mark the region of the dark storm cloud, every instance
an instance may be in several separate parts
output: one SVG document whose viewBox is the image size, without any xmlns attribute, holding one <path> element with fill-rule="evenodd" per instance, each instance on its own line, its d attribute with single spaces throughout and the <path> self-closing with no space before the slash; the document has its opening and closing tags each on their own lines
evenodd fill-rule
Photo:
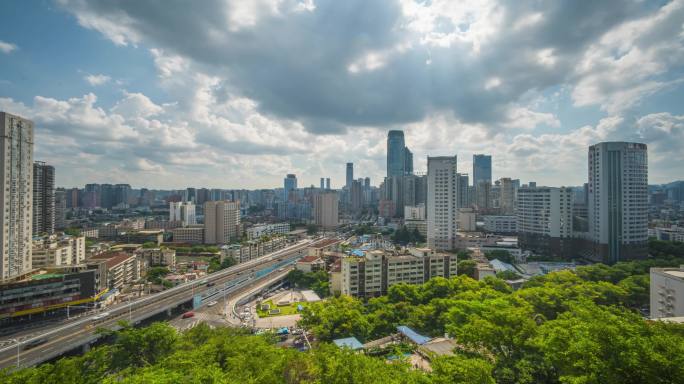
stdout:
<svg viewBox="0 0 684 384">
<path fill-rule="evenodd" d="M 479 52 L 474 53 L 469 42 L 455 41 L 447 47 L 420 43 L 422 35 L 409 27 L 398 2 L 338 1 L 317 1 L 315 11 L 290 11 L 297 5 L 286 1 L 279 12 L 257 11 L 254 25 L 242 26 L 230 22 L 235 13 L 224 2 L 148 1 L 139 2 L 123 1 L 91 2 L 63 0 L 65 7 L 84 19 L 91 20 L 89 26 L 106 32 L 108 22 L 129 32 L 128 38 L 191 59 L 208 72 L 225 79 L 233 91 L 257 101 L 262 112 L 284 118 L 303 121 L 309 131 L 320 133 L 342 132 L 345 126 L 364 125 L 384 126 L 421 120 L 431 110 L 452 109 L 457 117 L 467 122 L 496 123 L 502 119 L 510 103 L 516 102 L 524 92 L 541 89 L 571 79 L 578 61 L 589 44 L 615 25 L 643 13 L 644 8 L 652 5 L 634 1 L 590 1 L 508 2 L 494 7 L 500 17 L 492 27 L 498 31 L 483 43 Z M 351 73 L 348 66 L 369 54 L 381 55 L 382 64 L 379 68 Z M 456 25 L 447 17 L 438 17 L 432 31 L 444 33 L 471 28 L 467 25 Z M 548 68 L 538 63 L 537 52 L 545 49 L 553 56 L 554 64 Z M 502 86 L 487 92 L 483 86 L 492 75 L 501 78 Z M 516 29 L 516 24 L 536 13 L 541 15 L 538 21 L 529 26 Z"/>
</svg>

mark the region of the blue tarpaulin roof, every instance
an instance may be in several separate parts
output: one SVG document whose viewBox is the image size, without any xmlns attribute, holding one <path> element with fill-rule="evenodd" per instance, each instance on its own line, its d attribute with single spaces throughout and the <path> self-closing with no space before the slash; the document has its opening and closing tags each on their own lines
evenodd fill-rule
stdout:
<svg viewBox="0 0 684 384">
<path fill-rule="evenodd" d="M 363 348 L 363 346 L 359 340 L 358 340 L 354 337 L 348 337 L 350 338 L 345 338 L 333 340 L 334 344 L 341 348 L 345 347 L 350 349 L 355 350 Z"/>
<path fill-rule="evenodd" d="M 416 344 L 421 345 L 426 343 L 431 340 L 430 338 L 419 334 L 410 328 L 406 326 L 397 326 L 397 330 L 406 337 Z"/>
<path fill-rule="evenodd" d="M 362 250 L 356 249 L 351 251 L 352 255 L 360 257 L 363 257 L 365 254 Z"/>
</svg>

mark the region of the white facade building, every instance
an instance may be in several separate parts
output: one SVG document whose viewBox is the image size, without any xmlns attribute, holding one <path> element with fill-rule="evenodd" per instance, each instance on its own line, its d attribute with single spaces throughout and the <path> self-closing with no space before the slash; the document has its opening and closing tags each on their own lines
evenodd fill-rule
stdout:
<svg viewBox="0 0 684 384">
<path fill-rule="evenodd" d="M 488 215 L 483 217 L 484 225 L 484 229 L 486 232 L 499 233 L 517 233 L 517 216 L 513 215 Z"/>
<path fill-rule="evenodd" d="M 588 196 L 589 200 L 588 213 L 589 234 L 593 242 L 593 255 L 596 259 L 612 263 L 626 259 L 644 256 L 647 252 L 646 244 L 648 237 L 648 174 L 647 145 L 639 143 L 619 142 L 604 142 L 588 147 Z"/>
<path fill-rule="evenodd" d="M 424 204 L 420 204 L 415 206 L 404 206 L 404 220 L 426 220 L 426 209 Z"/>
<path fill-rule="evenodd" d="M 86 257 L 85 240 L 85 236 L 63 236 L 52 235 L 35 238 L 32 245 L 32 263 L 34 268 L 51 267 L 56 267 L 72 265 L 76 265 L 84 262 Z"/>
<path fill-rule="evenodd" d="M 519 189 L 518 194 L 517 229 L 519 233 L 523 233 L 540 235 L 559 238 L 569 238 L 572 234 L 572 190 L 564 187 L 559 188 L 553 187 L 524 187 Z"/>
<path fill-rule="evenodd" d="M 195 206 L 193 202 L 169 202 L 169 221 L 171 222 L 180 221 L 183 226 L 193 225 L 197 223 L 196 222 Z"/>
<path fill-rule="evenodd" d="M 372 297 L 385 294 L 392 285 L 404 283 L 409 284 L 422 284 L 434 277 L 442 277 L 449 278 L 457 275 L 457 255 L 440 253 L 424 248 L 411 248 L 399 251 L 378 249 L 365 251 L 363 256 L 350 256 L 342 258 L 340 272 L 340 292 L 347 295 L 365 297 Z"/>
<path fill-rule="evenodd" d="M 0 156 L 3 160 L 0 169 L 0 179 L 2 183 L 0 190 L 0 282 L 20 276 L 32 270 L 31 245 L 32 238 L 33 158 L 33 122 L 5 112 L 0 112 L 0 127 L 2 134 L 0 141 Z"/>
<path fill-rule="evenodd" d="M 458 184 L 459 176 L 457 172 L 457 156 L 445 156 L 443 157 L 428 157 L 427 216 L 427 239 L 429 248 L 444 250 L 453 249 L 458 228 Z"/>
<path fill-rule="evenodd" d="M 287 234 L 290 230 L 290 223 L 274 223 L 272 224 L 258 224 L 246 229 L 247 236 L 250 240 L 259 238 L 263 236 L 269 235 L 280 234 Z"/>
<path fill-rule="evenodd" d="M 650 314 L 651 318 L 679 317 L 684 316 L 684 265 L 679 268 L 651 268 L 650 273 Z"/>
</svg>

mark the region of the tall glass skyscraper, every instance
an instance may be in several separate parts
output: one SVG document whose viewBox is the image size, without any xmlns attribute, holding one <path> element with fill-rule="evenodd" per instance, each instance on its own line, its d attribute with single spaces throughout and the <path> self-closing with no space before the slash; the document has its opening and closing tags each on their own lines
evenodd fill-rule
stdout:
<svg viewBox="0 0 684 384">
<path fill-rule="evenodd" d="M 295 174 L 287 174 L 286 178 L 284 180 L 284 200 L 288 200 L 290 191 L 296 190 L 297 188 L 297 179 Z"/>
<path fill-rule="evenodd" d="M 492 180 L 492 174 L 491 155 L 479 154 L 475 154 L 473 157 L 473 173 L 472 178 L 474 186 L 477 186 L 480 181 L 485 181 L 491 184 Z"/>
<path fill-rule="evenodd" d="M 389 130 L 387 138 L 387 177 L 391 177 L 409 175 L 413 174 L 413 153 L 405 146 L 404 132 L 400 130 Z"/>
<path fill-rule="evenodd" d="M 353 163 L 350 162 L 346 164 L 346 183 L 345 185 L 348 190 L 352 189 L 351 188 L 352 183 L 354 179 L 353 174 Z"/>
</svg>

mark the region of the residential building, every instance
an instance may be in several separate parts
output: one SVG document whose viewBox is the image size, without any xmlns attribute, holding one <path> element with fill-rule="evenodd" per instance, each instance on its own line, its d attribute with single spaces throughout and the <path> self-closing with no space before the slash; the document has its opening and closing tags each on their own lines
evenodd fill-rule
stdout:
<svg viewBox="0 0 684 384">
<path fill-rule="evenodd" d="M 471 232 L 476 231 L 476 214 L 472 208 L 458 208 L 458 231 Z"/>
<path fill-rule="evenodd" d="M 458 184 L 457 161 L 456 156 L 446 156 L 444 157 L 428 157 L 427 233 L 428 247 L 439 250 L 448 250 L 453 249 L 458 225 Z"/>
<path fill-rule="evenodd" d="M 55 230 L 62 230 L 66 228 L 66 191 L 63 189 L 55 189 L 55 215 L 54 224 Z"/>
<path fill-rule="evenodd" d="M 33 181 L 32 177 L 33 163 L 33 122 L 5 112 L 0 112 L 0 127 L 2 131 L 2 137 L 0 141 L 0 156 L 3 160 L 0 170 L 0 178 L 2 185 L 0 193 L 0 282 L 20 277 L 32 270 L 31 250 Z"/>
<path fill-rule="evenodd" d="M 674 225 L 670 227 L 656 227 L 654 230 L 654 236 L 659 240 L 667 241 L 684 242 L 684 227 L 681 227 Z"/>
<path fill-rule="evenodd" d="M 325 263 L 320 257 L 314 256 L 305 256 L 297 261 L 295 265 L 296 269 L 306 273 L 320 271 L 325 269 Z"/>
<path fill-rule="evenodd" d="M 573 200 L 571 188 L 539 187 L 523 187 L 518 190 L 517 227 L 521 248 L 546 255 L 568 256 L 572 252 L 573 218 L 572 214 Z"/>
<path fill-rule="evenodd" d="M 678 268 L 650 268 L 650 317 L 654 319 L 670 317 L 679 317 L 684 316 L 684 264 Z"/>
<path fill-rule="evenodd" d="M 334 229 L 339 225 L 338 204 L 338 196 L 336 192 L 327 192 L 314 195 L 314 224 L 325 229 Z"/>
<path fill-rule="evenodd" d="M 183 226 L 193 225 L 196 224 L 195 204 L 191 201 L 185 202 L 169 202 L 169 222 L 181 222 Z"/>
<path fill-rule="evenodd" d="M 33 162 L 33 226 L 32 231 L 34 235 L 41 234 L 53 234 L 55 225 L 55 172 L 54 167 L 43 162 Z"/>
<path fill-rule="evenodd" d="M 174 268 L 176 265 L 176 250 L 168 248 L 141 248 L 136 251 L 136 253 L 138 256 L 146 261 L 147 265 L 152 266 L 166 266 Z"/>
<path fill-rule="evenodd" d="M 423 237 L 427 238 L 427 220 L 405 219 L 404 221 L 404 225 L 407 229 L 408 231 L 412 232 L 416 229 Z"/>
<path fill-rule="evenodd" d="M 172 237 L 172 241 L 175 243 L 196 244 L 200 244 L 204 243 L 204 238 L 205 230 L 203 225 L 196 225 L 194 226 L 183 227 L 175 228 L 171 229 Z"/>
<path fill-rule="evenodd" d="M 589 234 L 592 240 L 592 257 L 597 260 L 612 263 L 629 259 L 645 257 L 647 253 L 648 227 L 648 165 L 646 144 L 626 142 L 603 142 L 589 147 L 588 156 L 589 170 L 588 196 Z"/>
<path fill-rule="evenodd" d="M 426 220 L 426 213 L 425 204 L 420 204 L 415 206 L 404 206 L 404 216 L 405 220 Z"/>
<path fill-rule="evenodd" d="M 97 255 L 91 258 L 92 261 L 105 261 L 107 269 L 108 285 L 109 289 L 117 289 L 121 290 L 125 285 L 133 283 L 139 280 L 142 276 L 144 268 L 142 262 L 134 254 L 120 253 L 113 253 Z"/>
<path fill-rule="evenodd" d="M 212 201 L 204 203 L 204 221 L 205 229 L 204 242 L 207 244 L 222 244 L 229 243 L 233 240 L 238 239 L 240 235 L 240 205 L 239 201 Z"/>
<path fill-rule="evenodd" d="M 436 276 L 448 278 L 457 274 L 457 261 L 455 255 L 439 253 L 431 249 L 415 248 L 398 250 L 391 249 L 376 249 L 365 251 L 356 251 L 354 256 L 348 256 L 341 259 L 341 286 L 340 290 L 342 294 L 363 297 L 372 297 L 386 294 L 389 287 L 393 285 L 402 283 L 411 284 L 421 284 Z"/>
<path fill-rule="evenodd" d="M 346 182 L 345 186 L 347 190 L 351 189 L 351 185 L 354 179 L 353 174 L 353 163 L 349 162 L 347 163 L 346 164 Z"/>
<path fill-rule="evenodd" d="M 33 240 L 32 249 L 33 268 L 57 267 L 80 264 L 84 261 L 86 256 L 85 241 L 85 236 L 67 236 L 47 235 L 42 237 L 38 237 Z"/>
<path fill-rule="evenodd" d="M 498 181 L 500 182 L 499 201 L 499 209 L 502 215 L 511 215 L 515 213 L 516 190 L 515 186 L 511 178 L 502 178 Z"/>
<path fill-rule="evenodd" d="M 517 233 L 517 222 L 518 218 L 514 215 L 487 215 L 483 216 L 484 226 L 484 231 L 494 233 L 510 234 Z"/>
<path fill-rule="evenodd" d="M 459 173 L 457 176 L 457 183 L 458 195 L 457 208 L 467 208 L 471 207 L 471 201 L 469 191 L 470 191 L 469 184 L 469 178 L 468 174 Z"/>
<path fill-rule="evenodd" d="M 474 200 L 475 204 L 479 210 L 487 210 L 493 207 L 492 198 L 492 187 L 491 183 L 484 180 L 480 180 L 476 185 L 474 189 L 475 195 Z"/>
<path fill-rule="evenodd" d="M 224 245 L 221 249 L 221 262 L 227 257 L 232 257 L 239 263 L 243 263 L 266 255 L 270 253 L 274 252 L 287 246 L 287 236 L 276 236 L 269 238 L 263 238 L 249 241 L 238 244 Z"/>
<path fill-rule="evenodd" d="M 251 227 L 246 229 L 246 233 L 249 240 L 257 239 L 263 236 L 282 234 L 282 235 L 287 234 L 290 230 L 290 223 L 272 223 L 270 224 L 257 224 Z"/>
</svg>

